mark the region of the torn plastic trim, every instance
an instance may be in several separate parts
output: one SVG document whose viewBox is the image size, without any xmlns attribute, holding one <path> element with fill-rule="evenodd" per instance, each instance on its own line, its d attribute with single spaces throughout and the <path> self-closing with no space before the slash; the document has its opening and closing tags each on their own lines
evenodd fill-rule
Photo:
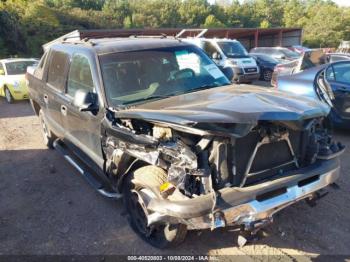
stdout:
<svg viewBox="0 0 350 262">
<path fill-rule="evenodd" d="M 121 125 L 116 123 L 113 126 L 113 123 L 109 120 L 105 118 L 102 121 L 102 125 L 105 131 L 103 135 L 107 136 L 105 137 L 111 136 L 115 137 L 127 143 L 140 145 L 147 146 L 156 147 L 158 144 L 158 140 L 151 136 L 146 135 L 142 134 L 137 134 L 131 130 Z"/>
</svg>

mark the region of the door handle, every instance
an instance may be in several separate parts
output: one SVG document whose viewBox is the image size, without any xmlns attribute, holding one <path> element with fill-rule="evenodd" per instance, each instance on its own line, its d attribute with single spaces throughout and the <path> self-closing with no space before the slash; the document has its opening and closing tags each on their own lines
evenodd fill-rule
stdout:
<svg viewBox="0 0 350 262">
<path fill-rule="evenodd" d="M 67 107 L 63 105 L 61 105 L 61 114 L 64 116 L 68 115 L 67 114 Z"/>
<path fill-rule="evenodd" d="M 44 101 L 47 105 L 49 100 L 48 99 L 48 95 L 46 94 L 44 94 L 43 99 L 44 97 Z"/>
</svg>

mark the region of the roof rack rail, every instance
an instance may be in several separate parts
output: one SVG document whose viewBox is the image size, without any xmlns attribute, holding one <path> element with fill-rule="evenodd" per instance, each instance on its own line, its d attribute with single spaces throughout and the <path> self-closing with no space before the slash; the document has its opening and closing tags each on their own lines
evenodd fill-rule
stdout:
<svg viewBox="0 0 350 262">
<path fill-rule="evenodd" d="M 143 35 L 145 34 L 141 35 L 131 35 L 128 37 L 133 38 L 166 38 L 168 37 L 167 34 L 162 33 L 159 35 Z"/>
<path fill-rule="evenodd" d="M 199 32 L 198 34 L 193 37 L 198 38 L 199 38 L 203 36 L 204 36 L 204 34 L 209 30 L 207 29 L 184 29 L 180 31 L 176 36 L 176 38 L 178 38 L 183 35 L 187 33 L 195 32 Z"/>
<path fill-rule="evenodd" d="M 100 29 L 96 30 L 76 30 L 62 36 L 54 40 L 43 45 L 44 52 L 51 46 L 56 43 L 73 43 L 90 42 L 90 39 L 106 38 L 129 37 L 154 37 L 165 38 L 168 36 L 162 32 L 162 29 L 151 29 L 147 30 L 143 29 L 117 29 L 103 30 Z"/>
</svg>

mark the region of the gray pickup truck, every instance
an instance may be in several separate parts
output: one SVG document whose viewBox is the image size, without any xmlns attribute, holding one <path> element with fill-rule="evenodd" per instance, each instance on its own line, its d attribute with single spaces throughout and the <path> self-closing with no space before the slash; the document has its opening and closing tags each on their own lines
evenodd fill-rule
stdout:
<svg viewBox="0 0 350 262">
<path fill-rule="evenodd" d="M 48 47 L 33 75 L 28 76 L 30 101 L 41 122 L 44 140 L 47 146 L 56 148 L 88 181 L 100 193 L 108 197 L 123 198 L 131 227 L 147 242 L 159 248 L 164 248 L 178 244 L 184 240 L 187 230 L 193 230 L 231 226 L 241 231 L 239 244 L 244 244 L 261 228 L 272 222 L 272 216 L 278 211 L 300 200 L 314 201 L 320 197 L 327 186 L 333 184 L 339 175 L 339 155 L 345 150 L 342 145 L 333 141 L 323 121 L 330 109 L 323 103 L 292 95 L 252 86 L 242 88 L 232 84 L 202 50 L 195 46 L 177 39 L 162 37 L 112 37 L 111 33 L 81 31 L 77 37 L 64 38 Z"/>
</svg>

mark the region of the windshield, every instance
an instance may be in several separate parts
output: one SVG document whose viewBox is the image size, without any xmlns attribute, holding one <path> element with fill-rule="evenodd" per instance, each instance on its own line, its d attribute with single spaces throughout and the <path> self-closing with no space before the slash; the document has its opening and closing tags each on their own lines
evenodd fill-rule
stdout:
<svg viewBox="0 0 350 262">
<path fill-rule="evenodd" d="M 226 85 L 230 83 L 223 73 L 218 68 L 200 49 L 194 46 L 179 46 L 175 47 L 171 47 L 138 51 L 134 51 L 100 55 L 100 61 L 102 74 L 108 105 L 114 107 L 130 104 L 153 99 L 158 99 L 190 92 L 203 89 Z"/>
<path fill-rule="evenodd" d="M 248 54 L 245 48 L 238 42 L 228 41 L 227 42 L 221 41 L 217 43 L 227 57 L 234 58 L 247 57 L 248 55 Z"/>
<path fill-rule="evenodd" d="M 31 66 L 35 64 L 37 62 L 33 61 L 20 61 L 16 62 L 9 62 L 5 64 L 8 76 L 9 75 L 16 75 L 25 74 L 28 66 Z"/>
</svg>

